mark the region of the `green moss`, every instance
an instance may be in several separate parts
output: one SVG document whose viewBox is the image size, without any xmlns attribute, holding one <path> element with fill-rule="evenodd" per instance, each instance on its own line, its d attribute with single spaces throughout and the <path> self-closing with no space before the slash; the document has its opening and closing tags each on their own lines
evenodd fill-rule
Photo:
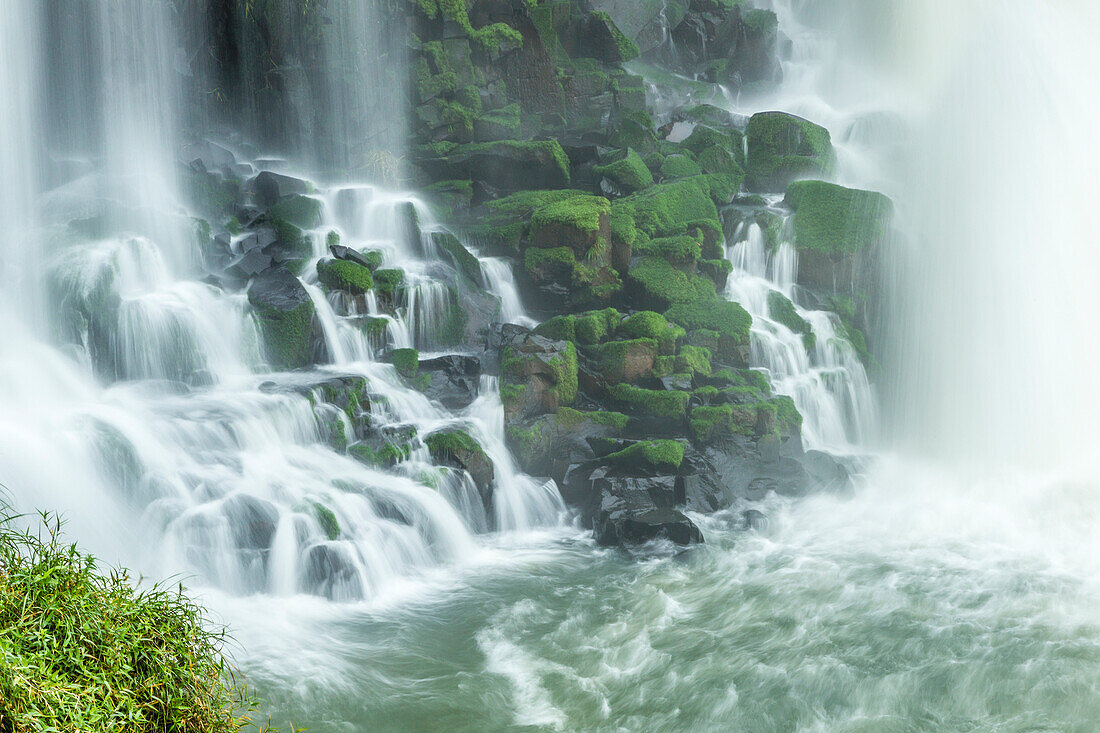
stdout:
<svg viewBox="0 0 1100 733">
<path fill-rule="evenodd" d="M 502 380 L 500 384 L 500 394 L 502 405 L 506 413 L 513 413 L 519 410 L 522 406 L 525 400 L 527 387 L 524 385 L 509 384 Z"/>
<path fill-rule="evenodd" d="M 618 52 L 618 62 L 623 63 L 638 57 L 640 53 L 638 46 L 621 32 L 608 13 L 600 11 L 592 12 L 592 16 L 597 18 L 604 22 L 611 34 Z"/>
<path fill-rule="evenodd" d="M 644 154 L 654 151 L 658 146 L 654 123 L 650 115 L 642 110 L 620 110 L 618 125 L 611 135 L 609 140 L 610 146 L 622 149 L 632 148 Z"/>
<path fill-rule="evenodd" d="M 698 124 L 687 138 L 680 143 L 681 147 L 692 152 L 698 156 L 706 150 L 713 147 L 729 152 L 741 147 L 740 134 L 735 132 L 724 132 L 703 124 Z"/>
<path fill-rule="evenodd" d="M 419 355 L 417 350 L 412 348 L 393 349 L 389 355 L 389 360 L 394 366 L 399 375 L 407 379 L 411 379 L 415 378 L 419 370 Z"/>
<path fill-rule="evenodd" d="M 781 293 L 777 291 L 769 291 L 767 301 L 769 317 L 786 327 L 794 333 L 801 334 L 807 350 L 812 350 L 815 342 L 815 338 L 810 324 L 798 314 L 796 309 L 792 302 Z"/>
<path fill-rule="evenodd" d="M 632 411 L 656 417 L 675 418 L 683 418 L 686 414 L 686 408 L 690 394 L 683 391 L 661 391 L 645 389 L 626 384 L 618 384 L 611 388 L 611 396 Z"/>
<path fill-rule="evenodd" d="M 620 332 L 626 336 L 633 338 L 650 338 L 658 341 L 660 353 L 668 355 L 675 353 L 677 341 L 684 336 L 685 330 L 677 326 L 669 323 L 663 315 L 652 311 L 642 311 L 632 314 L 622 321 Z"/>
<path fill-rule="evenodd" d="M 688 303 L 699 300 L 712 300 L 717 297 L 714 284 L 706 279 L 694 274 L 685 273 L 675 268 L 665 260 L 658 257 L 649 256 L 642 258 L 640 262 L 629 270 L 629 276 L 634 284 L 643 303 L 658 308 L 665 309 L 675 304 Z"/>
<path fill-rule="evenodd" d="M 641 338 L 625 341 L 615 341 L 600 345 L 595 351 L 601 375 L 610 382 L 632 381 L 647 375 L 658 355 L 658 344 L 654 339 Z M 648 364 L 644 374 L 628 374 L 628 370 L 632 372 L 637 370 L 641 364 Z"/>
<path fill-rule="evenodd" d="M 660 167 L 660 174 L 665 179 L 674 179 L 694 176 L 702 174 L 703 170 L 690 156 L 682 155 L 671 155 L 664 159 Z"/>
<path fill-rule="evenodd" d="M 718 388 L 712 385 L 706 385 L 697 389 L 692 392 L 693 398 L 705 403 L 708 403 L 718 398 L 719 394 Z"/>
<path fill-rule="evenodd" d="M 322 204 L 320 200 L 299 194 L 295 194 L 281 199 L 269 209 L 267 214 L 269 218 L 286 222 L 303 229 L 310 229 L 318 226 L 321 221 Z"/>
<path fill-rule="evenodd" d="M 538 325 L 534 330 L 536 334 L 555 340 L 559 340 L 576 341 L 575 323 L 577 321 L 573 315 L 562 315 L 553 317 Z"/>
<path fill-rule="evenodd" d="M 335 540 L 339 538 L 341 531 L 335 515 L 332 510 L 316 501 L 310 503 L 311 511 L 314 516 L 320 525 L 328 540 Z"/>
<path fill-rule="evenodd" d="M 712 300 L 679 304 L 675 305 L 663 314 L 667 319 L 680 325 L 689 330 L 706 329 L 737 340 L 747 339 L 752 322 L 751 316 L 737 303 L 718 300 Z"/>
<path fill-rule="evenodd" d="M 637 468 L 641 466 L 645 466 L 661 470 L 674 470 L 681 465 L 684 455 L 684 445 L 674 440 L 648 440 L 635 443 L 620 451 L 607 455 L 605 460 L 609 463 L 627 468 Z"/>
<path fill-rule="evenodd" d="M 373 289 L 373 281 L 370 269 L 357 263 L 344 260 L 325 259 L 318 261 L 317 266 L 318 279 L 323 285 L 336 290 L 341 290 L 353 294 L 363 294 Z"/>
<path fill-rule="evenodd" d="M 826 129 L 801 118 L 781 112 L 764 112 L 752 116 L 745 131 L 748 141 L 747 182 L 750 189 L 758 191 L 781 191 L 794 179 L 811 176 L 829 176 L 835 166 L 835 157 L 829 133 Z"/>
<path fill-rule="evenodd" d="M 573 250 L 569 247 L 564 246 L 546 249 L 529 247 L 524 254 L 524 267 L 529 276 L 536 281 L 544 281 L 562 278 L 571 278 L 576 265 L 576 260 Z"/>
<path fill-rule="evenodd" d="M 547 364 L 553 368 L 555 377 L 555 385 L 554 389 L 559 407 L 572 404 L 576 398 L 578 390 L 578 357 L 575 345 L 571 342 L 566 342 L 565 354 L 548 359 Z"/>
<path fill-rule="evenodd" d="M 711 373 L 711 353 L 707 348 L 686 345 L 681 348 L 680 354 L 676 357 L 675 368 L 677 372 L 681 372 L 706 376 Z"/>
<path fill-rule="evenodd" d="M 412 448 L 408 443 L 387 442 L 376 448 L 362 443 L 349 446 L 348 454 L 360 462 L 373 467 L 388 468 L 408 460 L 411 456 Z"/>
<path fill-rule="evenodd" d="M 305 302 L 291 310 L 285 311 L 264 308 L 253 303 L 263 338 L 265 355 L 270 364 L 277 368 L 297 369 L 307 366 L 313 361 L 312 327 L 315 310 L 313 302 Z"/>
<path fill-rule="evenodd" d="M 443 457 L 457 457 L 472 454 L 486 455 L 478 442 L 464 430 L 449 430 L 449 431 L 433 433 L 425 438 L 424 442 L 435 459 L 439 460 Z"/>
<path fill-rule="evenodd" d="M 801 181 L 789 185 L 785 202 L 794 209 L 793 221 L 794 244 L 798 249 L 822 251 L 831 254 L 848 254 L 861 251 L 870 247 L 884 236 L 893 210 L 892 201 L 880 193 L 846 188 L 821 181 Z"/>
<path fill-rule="evenodd" d="M 803 417 L 798 410 L 792 398 L 786 395 L 782 395 L 771 399 L 768 403 L 775 408 L 778 423 L 778 427 L 781 432 L 792 432 L 797 429 L 800 429 L 803 421 Z"/>
<path fill-rule="evenodd" d="M 634 248 L 634 254 L 638 255 L 659 257 L 674 265 L 685 265 L 694 262 L 700 255 L 701 244 L 697 239 L 686 235 L 681 236 L 656 238 L 640 244 Z"/>
<path fill-rule="evenodd" d="M 403 270 L 397 269 L 378 269 L 373 274 L 373 279 L 375 288 L 378 294 L 392 300 L 397 291 L 404 286 L 405 280 L 405 274 Z"/>
<path fill-rule="evenodd" d="M 595 175 L 605 176 L 615 182 L 628 193 L 652 186 L 654 182 L 651 173 L 640 156 L 632 149 L 628 149 L 626 156 L 621 159 L 605 165 L 599 165 L 594 168 Z"/>
<path fill-rule="evenodd" d="M 575 339 L 579 344 L 592 345 L 602 342 L 610 332 L 617 328 L 621 319 L 621 315 L 614 307 L 601 310 L 588 312 L 578 315 L 575 320 Z"/>
<path fill-rule="evenodd" d="M 756 400 L 768 397 L 771 393 L 771 386 L 766 375 L 761 372 L 749 369 L 734 370 L 730 368 L 712 372 L 708 380 L 711 384 L 720 385 L 728 385 L 733 388 L 743 388 L 751 391 L 758 396 Z"/>
<path fill-rule="evenodd" d="M 705 176 L 696 176 L 654 186 L 621 200 L 620 205 L 625 213 L 629 213 L 636 227 L 651 236 L 665 236 L 682 233 L 685 226 L 691 222 L 709 221 L 714 223 L 715 230 L 721 231 L 716 207 L 710 196 L 710 183 Z"/>
<path fill-rule="evenodd" d="M 627 416 L 617 412 L 600 411 L 586 412 L 567 407 L 562 407 L 555 412 L 555 420 L 560 427 L 572 430 L 578 428 L 587 421 L 595 424 L 620 430 L 624 429 L 629 421 Z"/>
<path fill-rule="evenodd" d="M 534 210 L 531 219 L 532 229 L 536 230 L 549 226 L 562 225 L 569 226 L 584 232 L 595 232 L 600 229 L 601 217 L 609 215 L 611 210 L 610 203 L 606 198 L 584 194 L 560 199 L 544 203 Z"/>
<path fill-rule="evenodd" d="M 695 440 L 703 444 L 709 444 L 732 432 L 733 418 L 733 407 L 729 405 L 721 405 L 717 406 L 701 406 L 693 408 L 689 421 L 690 430 Z"/>
</svg>

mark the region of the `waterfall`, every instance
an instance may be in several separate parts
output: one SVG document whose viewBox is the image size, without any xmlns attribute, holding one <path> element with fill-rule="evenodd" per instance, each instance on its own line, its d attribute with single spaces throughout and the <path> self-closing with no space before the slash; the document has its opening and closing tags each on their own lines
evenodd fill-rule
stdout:
<svg viewBox="0 0 1100 733">
<path fill-rule="evenodd" d="M 375 597 L 428 569 L 472 560 L 489 532 L 520 532 L 559 523 L 564 509 L 555 485 L 520 475 L 504 445 L 502 411 L 495 382 L 483 376 L 468 408 L 447 409 L 413 387 L 383 358 L 392 348 L 449 349 L 439 336 L 459 305 L 448 281 L 458 276 L 439 262 L 431 237 L 442 230 L 420 198 L 392 187 L 392 163 L 370 155 L 404 138 L 394 88 L 379 81 L 403 76 L 402 61 L 383 49 L 404 46 L 383 34 L 379 3 L 339 3 L 308 67 L 291 67 L 291 97 L 340 100 L 321 128 L 283 142 L 286 159 L 264 158 L 239 140 L 225 148 L 183 136 L 184 120 L 194 112 L 183 88 L 183 45 L 194 35 L 189 14 L 174 15 L 168 3 L 131 0 L 49 5 L 50 13 L 21 0 L 0 9 L 0 88 L 9 107 L 0 125 L 5 236 L 0 319 L 7 327 L 0 351 L 0 479 L 17 511 L 62 511 L 80 541 L 109 562 L 122 562 L 153 577 L 184 574 L 192 585 L 230 595 L 315 595 L 342 602 Z M 180 177 L 185 165 L 193 172 L 227 164 L 247 178 L 262 170 L 301 177 L 322 209 L 321 223 L 302 232 L 311 251 L 300 278 L 314 306 L 328 363 L 308 371 L 279 372 L 263 362 L 258 326 L 243 292 L 210 283 L 199 254 L 204 228 L 185 203 Z M 403 281 L 387 298 L 325 293 L 316 281 L 316 262 L 327 256 L 330 231 L 354 248 L 379 252 L 382 268 L 401 268 Z M 478 486 L 465 470 L 433 461 L 425 440 L 435 432 L 465 429 L 482 445 L 493 470 L 492 486 Z M 479 264 L 486 288 L 505 304 L 499 317 L 527 323 L 513 283 L 494 260 Z M 373 466 L 343 452 L 364 422 L 389 458 Z M 332 381 L 352 385 L 359 412 L 330 403 Z M 246 235 L 226 235 L 231 256 L 243 257 Z M 53 126 L 42 151 L 38 132 L 44 119 Z M 333 140 L 359 140 L 367 147 L 334 148 Z M 41 47 L 58 56 L 49 64 L 36 64 Z M 303 171 L 337 181 L 309 183 Z M 84 120 L 78 135 L 64 133 Z"/>
</svg>

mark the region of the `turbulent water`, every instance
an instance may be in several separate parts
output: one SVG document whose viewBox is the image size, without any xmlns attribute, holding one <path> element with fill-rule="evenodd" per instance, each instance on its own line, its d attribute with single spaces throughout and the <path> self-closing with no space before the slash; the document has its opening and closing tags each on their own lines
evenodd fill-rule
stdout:
<svg viewBox="0 0 1100 733">
<path fill-rule="evenodd" d="M 404 386 L 353 324 L 357 314 L 311 285 L 337 374 L 365 375 L 390 398 L 375 416 L 387 424 L 415 423 L 422 431 L 465 425 L 484 443 L 498 474 L 496 514 L 488 517 L 461 480 L 425 489 L 423 450 L 393 473 L 375 472 L 328 450 L 308 399 L 290 390 L 303 376 L 271 373 L 260 363 L 243 299 L 200 283 L 172 166 L 181 121 L 172 83 L 171 19 L 141 0 L 82 4 L 38 36 L 40 4 L 16 0 L 0 8 L 0 139 L 3 290 L 0 294 L 0 478 L 18 508 L 63 509 L 75 536 L 108 559 L 125 561 L 156 577 L 183 572 L 238 640 L 235 658 L 277 721 L 293 720 L 314 730 L 1095 731 L 1100 715 L 1100 481 L 1095 466 L 1097 258 L 1090 161 L 1096 161 L 1095 9 L 1082 2 L 977 2 L 949 11 L 936 2 L 774 2 L 791 44 L 782 86 L 772 99 L 727 100 L 739 115 L 777 107 L 823 123 L 838 145 L 841 183 L 888 191 L 898 204 L 900 233 L 881 334 L 884 385 L 880 408 L 856 355 L 830 341 L 829 316 L 799 307 L 819 338 L 813 355 L 767 314 L 768 290 L 795 297 L 790 250 L 768 262 L 755 227 L 731 230 L 726 253 L 736 267 L 727 293 L 754 314 L 753 360 L 805 414 L 808 445 L 850 455 L 884 444 L 851 496 L 761 502 L 768 527 L 745 533 L 734 516 L 697 517 L 708 544 L 685 553 L 658 546 L 637 557 L 599 549 L 564 517 L 556 489 L 517 473 L 505 448 L 497 386 L 486 377 L 479 399 L 463 411 L 443 410 Z M 431 329 L 445 306 L 423 252 L 407 252 L 399 234 L 402 207 L 413 205 L 431 231 L 431 214 L 414 195 L 362 182 L 319 188 L 328 213 L 314 240 L 318 257 L 328 228 L 337 228 L 348 242 L 381 249 L 420 285 L 388 330 L 388 343 L 431 350 Z M 52 345 L 45 284 L 51 277 L 88 290 L 109 269 L 122 298 L 113 378 L 97 374 L 84 351 Z M 234 496 L 270 502 L 279 515 L 271 566 L 263 570 L 230 550 Z M 352 581 L 326 589 L 335 601 L 301 593 L 310 548 L 331 545 L 352 570 Z M 528 322 L 506 264 L 483 258 L 481 271 L 507 322 Z M 44 58 L 45 38 L 69 39 L 73 57 L 95 60 L 40 85 L 32 60 Z M 340 136 L 386 105 L 374 87 L 369 98 L 342 104 L 325 135 Z M 326 500 L 350 536 L 333 544 L 301 505 Z M 59 129 L 75 118 L 89 121 L 68 147 L 31 145 L 44 121 Z M 75 238 L 54 225 L 75 211 L 110 222 L 102 236 Z M 177 385 L 183 354 L 215 384 L 193 391 Z M 347 3 L 346 27 L 370 26 L 371 3 Z M 325 46 L 332 55 L 375 43 L 352 34 Z M 314 160 L 349 159 L 356 151 L 313 151 Z M 411 518 L 407 526 L 382 520 L 395 506 Z M 98 89 L 57 103 L 61 90 Z"/>
</svg>

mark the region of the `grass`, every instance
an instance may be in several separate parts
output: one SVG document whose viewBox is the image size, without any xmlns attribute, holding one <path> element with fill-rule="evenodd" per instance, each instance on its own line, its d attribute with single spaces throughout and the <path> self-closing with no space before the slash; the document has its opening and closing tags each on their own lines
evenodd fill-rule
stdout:
<svg viewBox="0 0 1100 733">
<path fill-rule="evenodd" d="M 205 612 L 185 595 L 181 585 L 173 589 L 158 585 L 138 590 L 124 569 L 101 573 L 95 559 L 62 539 L 61 521 L 44 514 L 38 533 L 16 529 L 17 517 L 0 516 L 0 733 L 39 731 L 222 733 L 257 725 L 251 718 L 257 702 L 238 681 L 222 652 L 228 639 L 224 630 L 212 629 Z"/>
</svg>

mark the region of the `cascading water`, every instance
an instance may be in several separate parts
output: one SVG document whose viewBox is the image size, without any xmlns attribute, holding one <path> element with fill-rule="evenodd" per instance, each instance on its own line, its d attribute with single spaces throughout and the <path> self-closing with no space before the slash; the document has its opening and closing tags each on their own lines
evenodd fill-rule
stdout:
<svg viewBox="0 0 1100 733">
<path fill-rule="evenodd" d="M 454 305 L 434 235 L 446 234 L 416 196 L 381 183 L 395 167 L 367 140 L 333 141 L 383 117 L 389 135 L 401 104 L 386 103 L 385 74 L 335 60 L 378 48 L 380 3 L 338 3 L 337 36 L 322 36 L 319 57 L 291 59 L 273 72 L 272 84 L 298 84 L 297 129 L 270 146 L 308 166 L 357 165 L 367 182 L 323 182 L 308 194 L 324 204 L 301 275 L 318 315 L 328 365 L 312 371 L 275 372 L 263 363 L 260 331 L 244 296 L 203 282 L 175 161 L 182 134 L 176 34 L 167 4 L 135 0 L 70 3 L 11 0 L 0 7 L 0 212 L 6 227 L 0 262 L 0 479 L 18 510 L 61 509 L 82 545 L 158 578 L 179 573 L 232 624 L 243 666 L 277 716 L 323 730 L 448 729 L 1030 730 L 1091 730 L 1100 715 L 1095 683 L 1100 652 L 1096 481 L 1090 419 L 1100 405 L 1095 378 L 1095 223 L 1089 219 L 1098 99 L 1091 78 L 1100 16 L 1083 2 L 984 1 L 947 10 L 935 2 L 773 0 L 792 50 L 777 94 L 731 105 L 741 114 L 777 107 L 823 123 L 838 144 L 838 181 L 892 194 L 904 234 L 889 284 L 883 362 L 884 420 L 899 452 L 881 456 L 850 499 L 819 495 L 795 504 L 773 495 L 758 504 L 772 520 L 765 531 L 733 532 L 737 516 L 697 516 L 708 542 L 685 557 L 654 553 L 642 561 L 594 549 L 586 537 L 558 524 L 563 507 L 554 485 L 519 474 L 504 446 L 501 406 L 493 378 L 481 376 L 468 405 L 448 409 L 412 388 L 383 357 L 390 349 L 420 347 L 425 358 L 446 357 L 438 337 Z M 880 426 L 863 366 L 837 332 L 836 318 L 799 298 L 796 252 L 780 238 L 770 250 L 756 223 L 729 230 L 726 255 L 734 267 L 726 293 L 753 314 L 752 359 L 801 410 L 806 445 L 842 453 L 865 451 Z M 328 296 L 312 275 L 332 232 L 406 274 L 394 298 Z M 458 428 L 478 438 L 495 473 L 490 505 L 471 474 L 433 462 L 426 437 Z M 499 298 L 498 320 L 527 324 L 507 262 L 482 257 L 463 273 Z M 366 421 L 378 428 L 393 465 L 374 469 L 330 447 Z M 234 166 L 296 172 L 242 143 Z M 312 90 L 347 104 L 332 120 L 310 120 Z M 784 325 L 775 293 L 789 299 L 813 339 Z M 358 410 L 329 402 L 336 382 L 355 391 Z M 338 66 L 343 77 L 311 90 L 310 75 Z M 334 90 L 350 87 L 375 95 L 364 101 Z M 272 113 L 253 108 L 254 132 Z M 399 57 L 375 53 L 378 64 L 400 65 Z M 236 258 L 248 235 L 229 238 Z M 410 209 L 424 236 L 410 236 Z"/>
<path fill-rule="evenodd" d="M 260 335 L 244 297 L 203 282 L 197 254 L 202 230 L 186 215 L 175 169 L 182 101 L 175 61 L 178 29 L 167 3 L 132 1 L 56 8 L 47 26 L 32 3 L 14 3 L 3 10 L 5 98 L 28 100 L 5 119 L 1 152 L 6 166 L 4 210 L 23 244 L 4 259 L 6 279 L 27 284 L 24 291 L 5 290 L 3 317 L 26 329 L 20 302 L 48 295 L 54 331 L 70 344 L 72 359 L 50 348 L 46 328 L 5 344 L 5 375 L 4 431 L 19 430 L 30 456 L 5 455 L 3 475 L 17 509 L 51 508 L 74 518 L 74 532 L 104 557 L 123 561 L 159 577 L 184 571 L 202 585 L 232 594 L 309 592 L 339 600 L 373 597 L 409 574 L 472 557 L 478 544 L 474 536 L 495 530 L 524 530 L 558 522 L 563 509 L 556 487 L 519 476 L 503 445 L 501 408 L 492 383 L 465 413 L 446 410 L 404 384 L 391 365 L 374 361 L 389 348 L 434 349 L 456 308 L 455 297 L 427 258 L 432 215 L 416 198 L 374 185 L 340 184 L 313 194 L 323 205 L 323 226 L 304 233 L 314 252 L 306 272 L 326 253 L 326 232 L 342 232 L 347 244 L 380 252 L 383 266 L 401 266 L 404 281 L 386 305 L 374 298 L 329 298 L 306 277 L 331 366 L 311 374 L 271 373 L 261 357 Z M 54 64 L 43 83 L 51 92 L 45 117 L 99 121 L 93 133 L 57 143 L 48 153 L 79 161 L 61 181 L 37 180 L 34 42 L 43 35 L 72 40 L 70 64 Z M 363 34 L 376 35 L 383 29 L 371 3 L 342 3 L 343 22 L 322 43 L 332 73 L 375 82 L 382 77 L 365 67 Z M 423 438 L 451 428 L 466 428 L 483 441 L 496 478 L 499 498 L 488 502 L 464 471 L 434 465 Z M 334 437 L 354 434 L 353 420 L 366 420 L 389 437 L 396 461 L 390 470 L 373 469 L 330 450 Z M 341 93 L 346 102 L 326 139 L 351 140 L 353 128 L 380 117 L 380 100 L 358 101 Z M 508 304 L 503 317 L 525 320 L 512 284 L 490 260 L 486 281 Z M 326 379 L 353 383 L 361 415 L 326 403 Z M 200 171 L 216 162 L 256 173 L 259 167 L 199 142 Z M 58 245 L 43 262 L 29 261 L 27 243 L 48 231 Z M 244 260 L 250 238 L 239 234 L 227 240 L 228 256 Z M 413 241 L 404 218 L 410 209 L 423 224 L 424 241 Z M 347 159 L 328 150 L 311 158 L 327 164 Z M 44 217 L 38 228 L 26 215 L 38 201 Z M 72 72 L 79 56 L 94 60 L 80 75 Z M 28 370 L 22 362 L 39 351 L 48 354 Z M 397 116 L 378 131 L 401 126 Z M 15 396 L 34 392 L 33 405 Z M 329 91 L 349 85 L 342 76 Z"/>
</svg>

